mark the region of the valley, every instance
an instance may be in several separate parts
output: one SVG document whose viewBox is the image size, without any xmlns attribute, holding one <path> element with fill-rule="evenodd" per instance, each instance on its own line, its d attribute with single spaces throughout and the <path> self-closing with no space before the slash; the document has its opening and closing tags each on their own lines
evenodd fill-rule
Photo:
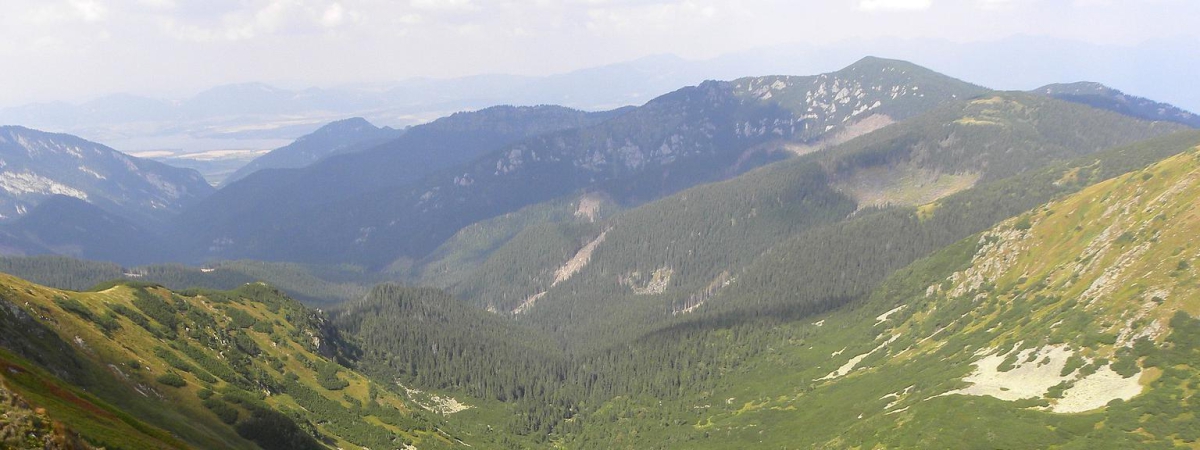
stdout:
<svg viewBox="0 0 1200 450">
<path fill-rule="evenodd" d="M 196 172 L 155 163 L 79 138 L 18 127 L 0 127 L 0 209 L 7 208 L 0 236 L 0 446 L 71 448 L 1065 448 L 1199 448 L 1195 387 L 1200 380 L 1199 248 L 1200 132 L 1190 112 L 1093 83 L 1054 84 L 1029 91 L 994 91 L 905 61 L 867 57 L 837 71 L 809 76 L 754 76 L 685 86 L 636 106 L 591 112 L 559 106 L 491 106 L 396 130 L 357 117 L 332 122 L 233 171 L 215 188 Z"/>
</svg>

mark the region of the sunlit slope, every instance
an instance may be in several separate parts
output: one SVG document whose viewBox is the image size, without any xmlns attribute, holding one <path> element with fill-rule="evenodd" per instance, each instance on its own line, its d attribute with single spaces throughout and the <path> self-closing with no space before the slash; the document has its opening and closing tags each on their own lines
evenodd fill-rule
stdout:
<svg viewBox="0 0 1200 450">
<path fill-rule="evenodd" d="M 249 284 L 235 291 L 175 293 L 156 286 L 119 284 L 94 292 L 63 291 L 38 286 L 7 275 L 0 275 L 0 363 L 6 368 L 0 377 L 13 392 L 95 445 L 116 448 L 264 448 L 397 448 L 412 444 L 425 448 L 460 445 L 445 431 L 440 418 L 414 408 L 399 386 L 377 384 L 336 362 L 353 356 L 358 350 L 338 337 L 322 316 L 263 284 Z"/>
<path fill-rule="evenodd" d="M 818 317 L 759 333 L 760 353 L 725 374 L 717 387 L 663 403 L 651 398 L 617 398 L 600 407 L 572 442 L 581 447 L 664 448 L 674 446 L 724 448 L 751 443 L 764 448 L 1200 448 L 1200 420 L 1195 392 L 1200 379 L 1200 248 L 1195 237 L 1200 234 L 1200 148 L 1092 186 L 946 248 L 894 274 L 866 300 Z"/>
</svg>

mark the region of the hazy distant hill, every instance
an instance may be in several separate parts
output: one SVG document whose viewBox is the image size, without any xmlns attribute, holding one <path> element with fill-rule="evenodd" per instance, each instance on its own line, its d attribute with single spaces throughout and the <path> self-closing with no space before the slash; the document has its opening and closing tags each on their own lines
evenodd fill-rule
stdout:
<svg viewBox="0 0 1200 450">
<path fill-rule="evenodd" d="M 1166 103 L 1157 102 L 1149 99 L 1128 95 L 1120 91 L 1098 83 L 1090 82 L 1077 82 L 1066 84 L 1051 84 L 1037 89 L 1032 92 L 1051 96 L 1060 99 L 1089 105 L 1097 108 L 1106 109 L 1147 120 L 1159 120 L 1179 123 L 1200 129 L 1200 115 L 1187 111 Z"/>
<path fill-rule="evenodd" d="M 0 239 L 13 253 L 30 255 L 45 254 L 58 254 L 89 259 L 129 264 L 168 261 L 178 257 L 177 246 L 162 239 L 159 231 L 155 227 L 108 212 L 90 203 L 73 197 L 60 195 L 48 198 L 18 219 L 1 227 L 4 233 Z"/>
<path fill-rule="evenodd" d="M 255 244 L 243 240 L 242 236 L 266 233 L 286 217 L 311 209 L 322 209 L 326 203 L 341 203 L 364 193 L 411 183 L 438 171 L 459 165 L 514 142 L 533 135 L 598 123 L 622 112 L 618 111 L 591 113 L 554 106 L 521 107 L 497 106 L 478 111 L 458 113 L 427 124 L 408 128 L 403 135 L 366 150 L 331 157 L 300 169 L 280 169 L 259 171 L 226 186 L 212 196 L 184 213 L 176 223 L 185 234 L 181 238 L 200 246 L 198 258 L 205 254 L 220 255 L 229 253 L 223 247 L 238 253 L 254 251 Z M 333 212 L 310 216 L 307 220 L 332 219 Z M 208 247 L 218 247 L 212 254 Z"/>
<path fill-rule="evenodd" d="M 227 177 L 221 185 L 227 185 L 241 179 L 258 170 L 271 169 L 301 168 L 315 163 L 330 156 L 364 150 L 401 135 L 404 130 L 395 130 L 388 127 L 376 127 L 363 118 L 351 118 L 330 123 L 309 134 L 301 137 L 291 144 L 274 150 L 253 160 Z"/>
</svg>

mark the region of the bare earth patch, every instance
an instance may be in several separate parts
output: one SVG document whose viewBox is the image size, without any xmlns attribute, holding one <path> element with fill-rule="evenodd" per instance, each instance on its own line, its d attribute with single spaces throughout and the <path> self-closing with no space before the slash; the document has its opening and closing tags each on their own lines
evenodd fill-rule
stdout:
<svg viewBox="0 0 1200 450">
<path fill-rule="evenodd" d="M 568 279 L 581 270 L 587 265 L 593 252 L 604 240 L 611 228 L 605 230 L 598 236 L 578 251 L 575 255 L 556 271 L 552 287 Z"/>
<path fill-rule="evenodd" d="M 1074 353 L 1067 346 L 1048 346 L 1038 349 L 1027 349 L 1018 354 L 1017 363 L 1012 369 L 1005 372 L 1000 371 L 999 367 L 1008 355 L 988 354 L 975 363 L 976 369 L 963 380 L 973 384 L 968 387 L 946 393 L 979 396 L 991 396 L 998 399 L 1010 401 L 1032 398 L 1040 398 L 1052 387 L 1064 381 L 1071 379 L 1070 375 L 1064 377 L 1060 375 L 1068 359 Z M 1025 362 L 1034 351 L 1036 355 L 1032 362 Z M 1042 361 L 1048 357 L 1050 362 L 1043 364 Z"/>
<path fill-rule="evenodd" d="M 888 320 L 890 316 L 901 310 L 905 308 L 906 305 L 900 305 L 876 317 L 876 321 L 875 325 L 879 325 L 879 324 Z"/>
<path fill-rule="evenodd" d="M 824 377 L 818 379 L 817 381 L 835 379 L 846 375 L 853 371 L 862 360 L 874 353 L 884 348 L 893 342 L 901 336 L 900 334 L 896 334 L 875 348 L 869 351 L 854 357 L 837 369 Z"/>
<path fill-rule="evenodd" d="M 547 293 L 543 291 L 529 297 L 524 301 L 516 308 L 512 312 L 513 315 L 521 314 L 532 308 L 536 302 Z"/>
<path fill-rule="evenodd" d="M 876 167 L 858 170 L 848 176 L 843 177 L 834 183 L 836 189 L 849 195 L 855 199 L 861 209 L 874 206 L 881 207 L 891 205 L 918 206 L 930 203 L 953 194 L 973 187 L 980 177 L 980 173 L 970 172 L 954 174 L 940 173 L 928 170 L 901 166 L 902 167 Z"/>
<path fill-rule="evenodd" d="M 1142 387 L 1139 382 L 1141 372 L 1128 378 L 1124 378 L 1107 365 L 1102 367 L 1094 373 L 1075 382 L 1074 386 L 1066 391 L 1063 397 L 1050 407 L 1051 411 L 1059 413 L 1075 413 L 1089 411 L 1103 407 L 1113 400 L 1118 398 L 1128 400 L 1141 393 Z"/>
<path fill-rule="evenodd" d="M 600 196 L 592 194 L 585 194 L 580 199 L 573 217 L 580 218 L 585 218 L 590 222 L 595 222 L 597 212 L 598 212 L 602 204 L 602 200 Z"/>
</svg>

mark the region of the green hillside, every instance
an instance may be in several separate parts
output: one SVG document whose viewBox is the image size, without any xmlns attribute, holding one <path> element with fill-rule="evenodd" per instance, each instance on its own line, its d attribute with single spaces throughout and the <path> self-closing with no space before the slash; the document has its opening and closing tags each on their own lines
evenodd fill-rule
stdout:
<svg viewBox="0 0 1200 450">
<path fill-rule="evenodd" d="M 1200 312 L 1196 238 L 1200 225 L 1195 206 L 1200 196 L 1200 147 L 1146 168 L 1100 183 L 997 225 L 898 271 L 863 300 L 824 315 L 755 332 L 733 328 L 731 338 L 762 347 L 711 387 L 668 399 L 641 397 L 616 398 L 597 408 L 567 446 L 598 448 L 726 448 L 751 444 L 761 448 L 1190 448 L 1200 447 L 1194 387 L 1200 373 Z"/>
<path fill-rule="evenodd" d="M 331 328 L 324 317 L 262 284 L 250 284 L 236 290 L 172 292 L 152 285 L 113 284 L 91 292 L 62 291 L 38 286 L 4 274 L 0 278 L 0 347 L 3 389 L 94 445 L 110 448 L 256 448 L 395 448 L 418 443 L 423 448 L 462 446 L 438 414 L 425 412 L 431 394 L 370 380 L 342 364 L 350 364 L 359 350 Z"/>
</svg>

